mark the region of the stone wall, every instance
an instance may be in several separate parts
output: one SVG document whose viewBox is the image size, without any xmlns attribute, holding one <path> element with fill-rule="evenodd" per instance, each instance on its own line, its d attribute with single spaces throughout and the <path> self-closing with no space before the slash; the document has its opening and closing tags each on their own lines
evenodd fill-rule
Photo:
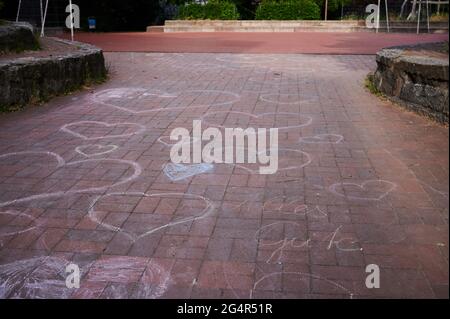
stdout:
<svg viewBox="0 0 450 319">
<path fill-rule="evenodd" d="M 396 47 L 384 49 L 377 53 L 376 61 L 377 63 L 377 69 L 373 78 L 374 84 L 378 90 L 394 100 L 400 102 L 410 109 L 429 116 L 438 121 L 444 123 L 448 123 L 449 115 L 449 100 L 448 91 L 449 77 L 448 44 L 440 43 L 409 46 Z M 433 48 L 443 48 L 447 44 L 447 53 L 435 51 Z"/>
<path fill-rule="evenodd" d="M 44 101 L 53 96 L 63 94 L 77 89 L 87 83 L 104 79 L 106 76 L 106 69 L 103 54 L 101 50 L 93 46 L 81 43 L 55 39 L 77 47 L 77 50 L 60 56 L 54 56 L 50 58 L 37 58 L 33 57 L 25 58 L 18 58 L 0 62 L 0 110 L 7 110 L 23 106 L 33 101 Z"/>
<path fill-rule="evenodd" d="M 21 22 L 17 23 L 13 22 L 5 22 L 5 24 L 0 25 L 0 52 L 10 52 L 8 51 L 17 52 L 27 50 L 35 50 L 39 48 L 39 44 L 33 32 L 33 27 L 29 24 L 25 22 Z"/>
</svg>

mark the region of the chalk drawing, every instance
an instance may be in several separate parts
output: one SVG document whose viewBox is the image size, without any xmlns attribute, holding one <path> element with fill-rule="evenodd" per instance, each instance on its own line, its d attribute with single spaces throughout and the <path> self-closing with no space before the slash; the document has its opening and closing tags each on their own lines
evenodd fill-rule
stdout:
<svg viewBox="0 0 450 319">
<path fill-rule="evenodd" d="M 310 283 L 310 279 L 320 280 L 342 291 L 342 295 L 348 295 L 349 299 L 353 299 L 353 294 L 350 290 L 339 284 L 335 282 L 318 275 L 313 274 L 309 273 L 297 272 L 292 272 L 287 271 L 283 272 L 276 272 L 264 275 L 254 283 L 253 288 L 250 292 L 249 299 L 253 299 L 255 291 L 260 283 L 276 276 L 284 277 L 289 276 L 295 276 L 303 278 L 306 286 L 305 289 L 305 294 L 311 293 Z"/>
<path fill-rule="evenodd" d="M 290 112 L 281 112 L 273 113 L 275 112 L 262 113 L 257 115 L 245 112 L 233 111 L 220 111 L 216 112 L 209 112 L 205 114 L 200 118 L 204 123 L 221 128 L 228 127 L 223 123 L 213 123 L 213 120 L 219 120 L 224 121 L 228 118 L 234 116 L 241 121 L 248 117 L 247 127 L 260 128 L 264 127 L 269 128 L 278 128 L 278 130 L 285 130 L 296 129 L 310 125 L 313 121 L 312 117 Z M 299 124 L 291 125 L 276 125 L 277 120 L 284 122 L 293 122 L 294 120 L 298 120 Z M 233 120 L 232 127 L 236 126 L 236 124 Z M 261 121 L 261 126 L 258 125 L 257 121 Z"/>
<path fill-rule="evenodd" d="M 147 265 L 143 265 L 141 261 L 136 260 L 136 258 L 125 256 L 109 256 L 106 258 L 102 258 L 96 261 L 90 269 L 85 280 L 89 282 L 101 282 L 124 283 L 128 283 L 130 278 L 135 276 L 136 273 L 142 272 L 144 266 L 143 275 L 137 283 L 131 297 L 142 299 L 153 299 L 161 297 L 165 292 L 170 282 L 170 277 L 168 272 L 156 262 L 151 260 Z M 120 289 L 113 289 L 109 291 L 108 298 L 117 299 L 127 297 L 128 292 Z"/>
<path fill-rule="evenodd" d="M 140 283 L 139 282 L 137 291 L 133 294 L 133 298 L 144 299 L 155 299 L 161 297 L 166 291 L 170 282 L 170 275 L 164 268 L 159 265 L 155 261 L 151 260 L 147 266 Z"/>
<path fill-rule="evenodd" d="M 319 144 L 337 144 L 341 142 L 345 138 L 341 135 L 337 134 L 318 134 L 318 135 L 307 137 L 301 137 L 299 141 L 300 143 Z"/>
<path fill-rule="evenodd" d="M 44 256 L 12 262 L 7 264 L 0 265 L 0 299 L 10 298 L 37 299 L 68 299 L 79 291 L 67 288 L 65 283 L 67 274 L 65 270 L 70 261 L 59 257 Z M 88 287 L 90 282 L 99 283 L 127 283 L 130 277 L 135 276 L 136 266 L 136 258 L 125 256 L 113 256 L 104 259 L 100 259 L 83 267 L 82 273 L 88 269 L 88 273 L 81 283 L 80 296 L 84 298 L 98 297 L 98 295 Z M 141 277 L 135 286 L 132 297 L 142 299 L 152 299 L 161 297 L 165 292 L 170 282 L 170 277 L 168 272 L 156 262 L 151 260 L 148 264 L 144 265 L 145 269 Z M 107 297 L 114 298 L 121 298 L 128 297 L 128 293 L 120 289 L 113 289 Z"/>
<path fill-rule="evenodd" d="M 66 277 L 65 268 L 69 262 L 61 258 L 46 256 L 17 261 L 8 264 L 0 265 L 0 299 L 11 298 L 20 298 L 29 299 L 44 298 L 55 299 L 57 298 L 64 299 L 69 297 L 73 290 L 67 288 L 65 282 Z"/>
<path fill-rule="evenodd" d="M 271 62 L 278 61 L 277 57 L 268 56 L 248 55 L 234 55 L 236 56 L 232 56 L 216 57 L 216 60 L 223 62 L 229 63 L 246 64 L 261 64 L 266 65 L 266 64 Z"/>
<path fill-rule="evenodd" d="M 419 183 L 428 188 L 432 191 L 448 199 L 449 197 L 449 193 L 444 191 L 439 190 L 433 187 L 427 183 L 418 178 L 414 171 L 408 166 L 405 164 L 388 150 L 386 149 L 384 149 L 384 153 L 385 152 L 395 160 L 399 163 L 413 175 L 417 181 Z"/>
<path fill-rule="evenodd" d="M 162 229 L 168 228 L 177 225 L 203 219 L 211 215 L 215 210 L 215 205 L 208 199 L 202 196 L 182 193 L 155 193 L 149 194 L 137 192 L 130 192 L 126 193 L 122 192 L 123 193 L 110 193 L 95 197 L 89 207 L 88 215 L 90 219 L 105 228 L 117 232 L 121 232 L 134 242 L 146 236 L 156 232 Z M 166 198 L 177 197 L 183 199 L 183 198 L 202 201 L 205 207 L 199 213 L 194 216 L 185 217 L 181 217 L 163 225 L 153 227 L 139 235 L 132 232 L 129 232 L 121 228 L 105 222 L 101 221 L 95 208 L 96 205 L 100 200 L 112 196 L 136 196 L 153 198 L 157 197 Z"/>
<path fill-rule="evenodd" d="M 169 179 L 173 181 L 177 181 L 181 180 L 200 174 L 213 170 L 214 166 L 215 165 L 207 163 L 193 164 L 188 165 L 186 164 L 180 164 L 168 163 L 163 166 L 163 171 Z"/>
<path fill-rule="evenodd" d="M 275 231 L 275 234 L 280 234 L 284 236 L 284 232 L 280 232 L 280 228 L 284 229 L 286 225 L 287 225 L 301 229 L 301 224 L 293 221 L 279 221 L 263 226 L 256 231 L 254 237 L 255 241 L 259 243 L 260 246 L 279 246 L 274 250 L 266 261 L 267 264 L 274 263 L 281 263 L 283 255 L 283 251 L 289 247 L 296 248 L 309 247 L 310 240 L 303 241 L 299 244 L 295 244 L 298 239 L 298 236 L 293 236 L 290 238 L 282 238 L 279 240 L 274 239 L 272 243 L 261 243 L 260 241 L 261 239 L 272 240 L 271 233 Z M 301 234 L 299 231 L 298 233 L 299 237 Z"/>
<path fill-rule="evenodd" d="M 146 128 L 142 125 L 137 123 L 110 123 L 95 121 L 80 121 L 78 122 L 74 122 L 67 124 L 63 125 L 60 130 L 79 138 L 86 140 L 94 140 L 110 138 L 120 138 L 127 137 L 144 132 Z M 136 128 L 133 132 L 121 134 L 116 134 L 94 137 L 90 137 L 85 135 L 81 133 L 78 133 L 73 129 L 70 128 L 76 126 L 81 126 L 84 125 L 89 125 L 93 126 L 94 125 L 107 128 L 120 127 L 126 126 Z"/>
<path fill-rule="evenodd" d="M 88 145 L 84 145 L 76 147 L 75 151 L 80 154 L 86 157 L 93 157 L 107 154 L 113 152 L 118 149 L 118 145 L 107 145 L 92 144 Z M 92 149 L 96 149 L 97 151 L 98 152 L 93 152 Z"/>
<path fill-rule="evenodd" d="M 277 172 L 292 170 L 298 170 L 303 168 L 309 165 L 312 161 L 311 155 L 301 150 L 284 148 L 278 148 L 278 168 Z M 225 164 L 230 165 L 243 169 L 252 174 L 259 174 L 259 163 L 253 164 Z M 295 154 L 292 156 L 286 156 L 282 154 L 290 154 Z M 257 154 L 262 154 L 267 151 L 264 151 Z M 251 168 L 255 166 L 257 168 Z"/>
<path fill-rule="evenodd" d="M 134 180 L 142 174 L 142 169 L 140 165 L 133 161 L 118 159 L 88 159 L 66 163 L 59 155 L 51 152 L 17 152 L 0 155 L 0 159 L 10 157 L 22 157 L 28 155 L 46 155 L 52 157 L 57 164 L 55 169 L 70 168 L 70 167 L 86 163 L 104 163 L 123 164 L 128 166 L 133 169 L 133 174 L 127 177 L 120 177 L 120 180 L 109 185 L 82 189 L 76 189 L 31 195 L 3 202 L 0 202 L 0 208 L 7 206 L 40 199 L 45 199 L 55 197 L 60 197 L 65 195 L 92 192 L 102 192 L 108 189 L 108 188 L 120 185 L 125 184 Z"/>
<path fill-rule="evenodd" d="M 268 246 L 277 246 L 272 252 L 265 262 L 269 264 L 276 263 L 281 265 L 284 250 L 291 248 L 293 249 L 302 248 L 308 249 L 313 248 L 317 245 L 317 242 L 312 242 L 310 238 L 304 240 L 298 239 L 302 234 L 302 224 L 294 221 L 277 221 L 261 227 L 254 233 L 254 239 L 261 247 Z M 329 250 L 333 247 L 340 251 L 349 252 L 362 251 L 362 250 L 357 239 L 350 237 L 341 238 L 337 239 L 342 227 L 342 224 L 331 234 L 322 239 L 319 244 L 323 242 L 327 244 L 326 249 Z M 287 226 L 291 228 L 298 228 L 298 233 L 288 238 L 284 237 L 284 230 Z M 261 240 L 271 241 L 269 242 L 261 242 Z"/>
<path fill-rule="evenodd" d="M 13 210 L 10 210 L 6 211 L 0 211 L 0 215 L 17 217 L 22 218 L 24 218 L 30 221 L 30 225 L 23 228 L 23 229 L 12 231 L 0 232 L 0 247 L 4 246 L 3 245 L 3 241 L 2 238 L 13 236 L 25 233 L 31 231 L 35 230 L 36 228 L 40 226 L 36 220 L 37 219 L 33 216 L 22 212 L 20 212 Z"/>
<path fill-rule="evenodd" d="M 278 93 L 273 93 L 269 94 L 263 94 L 258 97 L 262 101 L 278 104 L 289 105 L 303 104 L 304 103 L 319 102 L 317 101 L 319 100 L 310 98 L 306 99 L 302 99 L 298 94 Z M 280 101 L 276 99 L 276 97 L 287 98 L 285 99 L 290 99 L 290 97 L 296 97 L 298 98 L 292 101 Z"/>
<path fill-rule="evenodd" d="M 364 250 L 360 247 L 353 247 L 347 248 L 343 247 L 344 243 L 349 240 L 351 246 L 352 245 L 359 244 L 357 240 L 349 237 L 338 239 L 340 240 L 335 240 L 335 239 L 340 232 L 342 225 L 341 225 L 331 234 L 331 238 L 326 249 L 329 250 L 335 245 L 336 248 L 342 251 L 349 251 L 347 252 L 354 251 L 360 251 Z"/>
<path fill-rule="evenodd" d="M 197 141 L 198 141 L 198 139 L 194 137 L 188 136 L 190 137 L 182 137 L 181 141 L 177 140 L 176 141 L 172 140 L 170 140 L 170 136 L 162 136 L 158 138 L 157 141 L 166 146 L 170 147 L 176 144 L 181 143 L 180 145 L 191 144 Z"/>
<path fill-rule="evenodd" d="M 329 191 L 338 196 L 353 200 L 379 201 L 388 195 L 397 188 L 396 184 L 392 182 L 384 180 L 368 180 L 360 184 L 345 182 L 340 182 L 333 184 L 329 187 Z M 366 195 L 357 196 L 348 194 L 347 193 L 348 188 L 352 188 L 357 190 L 359 192 L 365 193 Z"/>
<path fill-rule="evenodd" d="M 213 90 L 186 90 L 170 93 L 157 90 L 150 90 L 143 88 L 117 88 L 115 89 L 110 89 L 99 92 L 92 97 L 93 101 L 100 104 L 111 107 L 134 114 L 143 114 L 151 112 L 181 110 L 197 108 L 202 108 L 210 106 L 219 106 L 230 105 L 240 100 L 240 95 L 229 91 Z M 166 99 L 181 100 L 177 104 L 183 106 L 169 107 L 161 107 L 161 102 L 157 99 Z M 207 97 L 213 96 L 212 102 L 196 102 L 203 94 Z M 135 109 L 125 106 L 131 102 L 143 108 L 144 109 Z M 150 96 L 154 101 L 148 99 Z M 152 107 L 151 103 L 155 104 Z M 220 101 L 214 101 L 218 99 Z"/>
<path fill-rule="evenodd" d="M 321 209 L 318 205 L 314 206 L 312 209 L 307 205 L 303 203 L 303 200 L 299 200 L 295 197 L 289 197 L 282 195 L 275 197 L 270 199 L 264 202 L 263 207 L 263 212 L 275 212 L 281 214 L 291 214 L 297 216 L 305 216 L 307 215 L 313 218 L 327 218 L 328 214 Z"/>
</svg>

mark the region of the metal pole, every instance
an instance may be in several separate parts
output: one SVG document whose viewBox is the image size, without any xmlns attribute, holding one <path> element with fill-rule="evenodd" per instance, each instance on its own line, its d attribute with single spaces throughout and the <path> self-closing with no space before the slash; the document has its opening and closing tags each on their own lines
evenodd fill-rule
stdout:
<svg viewBox="0 0 450 319">
<path fill-rule="evenodd" d="M 378 0 L 377 14 L 376 17 L 376 33 L 378 33 L 379 29 L 379 22 L 380 10 L 381 0 Z"/>
<path fill-rule="evenodd" d="M 428 33 L 430 33 L 430 23 L 429 8 L 429 0 L 426 0 L 426 4 L 427 18 L 427 25 Z"/>
<path fill-rule="evenodd" d="M 386 20 L 387 28 L 387 32 L 390 32 L 389 18 L 388 9 L 388 5 L 387 0 L 385 0 L 385 5 L 386 9 L 385 7 L 386 13 Z"/>
<path fill-rule="evenodd" d="M 41 29 L 41 37 L 45 36 L 44 35 L 44 31 L 46 19 L 47 12 L 48 8 L 48 4 L 49 0 L 46 0 L 46 4 L 43 17 Z"/>
<path fill-rule="evenodd" d="M 71 40 L 74 41 L 74 32 L 73 19 L 73 15 L 72 0 L 69 0 L 70 15 L 71 23 Z"/>
<path fill-rule="evenodd" d="M 42 0 L 40 0 L 40 6 L 41 20 L 41 28 L 42 30 L 43 20 L 43 7 Z"/>
<path fill-rule="evenodd" d="M 419 3 L 418 15 L 417 20 L 417 34 L 419 34 L 420 30 L 420 23 L 421 7 L 421 3 L 422 1 L 420 0 Z"/>
<path fill-rule="evenodd" d="M 21 0 L 19 0 L 17 13 L 16 18 L 16 22 L 18 22 L 19 18 L 20 11 L 21 5 Z"/>
<path fill-rule="evenodd" d="M 325 7 L 324 20 L 327 21 L 327 14 L 328 0 L 325 0 Z"/>
</svg>

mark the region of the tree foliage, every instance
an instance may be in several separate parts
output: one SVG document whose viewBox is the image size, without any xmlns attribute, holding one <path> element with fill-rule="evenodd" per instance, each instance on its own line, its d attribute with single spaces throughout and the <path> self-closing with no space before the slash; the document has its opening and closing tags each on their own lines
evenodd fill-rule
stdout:
<svg viewBox="0 0 450 319">
<path fill-rule="evenodd" d="M 255 19 L 260 20 L 315 20 L 320 19 L 320 9 L 318 5 L 312 0 L 263 0 L 258 7 L 256 13 Z"/>
</svg>

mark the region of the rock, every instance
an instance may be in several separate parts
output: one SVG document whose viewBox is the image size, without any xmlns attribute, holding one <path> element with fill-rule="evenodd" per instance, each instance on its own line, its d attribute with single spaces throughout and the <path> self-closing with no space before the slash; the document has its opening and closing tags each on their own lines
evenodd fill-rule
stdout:
<svg viewBox="0 0 450 319">
<path fill-rule="evenodd" d="M 442 123 L 448 123 L 449 109 L 448 89 L 449 77 L 449 71 L 448 52 L 442 52 L 438 49 L 444 47 L 444 43 L 433 43 L 431 44 L 422 44 L 414 46 L 407 46 L 395 47 L 384 49 L 377 53 L 376 61 L 377 63 L 377 69 L 373 77 L 376 88 L 383 93 L 396 101 L 403 102 L 404 105 L 413 110 L 429 116 Z"/>
<path fill-rule="evenodd" d="M 39 43 L 33 32 L 33 28 L 30 23 L 22 22 L 7 22 L 4 24 L 0 25 L 0 52 L 18 52 L 26 50 L 35 50 L 39 48 Z"/>
</svg>

